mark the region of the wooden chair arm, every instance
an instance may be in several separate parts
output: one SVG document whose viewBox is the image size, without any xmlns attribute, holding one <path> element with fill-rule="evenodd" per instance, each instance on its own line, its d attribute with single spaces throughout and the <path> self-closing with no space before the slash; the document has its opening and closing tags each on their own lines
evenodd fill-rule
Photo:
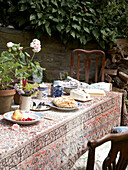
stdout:
<svg viewBox="0 0 128 170">
<path fill-rule="evenodd" d="M 95 148 L 99 146 L 108 141 L 112 141 L 116 142 L 119 141 L 126 139 L 128 139 L 128 131 L 125 132 L 113 134 L 108 134 L 106 135 L 102 138 L 97 140 L 89 141 L 88 142 L 87 146 L 90 148 Z"/>
</svg>

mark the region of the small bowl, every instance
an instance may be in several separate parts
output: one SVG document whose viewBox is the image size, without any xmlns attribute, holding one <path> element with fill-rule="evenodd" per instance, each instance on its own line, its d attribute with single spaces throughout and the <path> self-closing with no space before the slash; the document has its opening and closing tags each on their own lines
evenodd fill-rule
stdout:
<svg viewBox="0 0 128 170">
<path fill-rule="evenodd" d="M 65 85 L 64 90 L 67 94 L 70 94 L 70 91 L 73 89 L 77 89 L 79 87 L 75 86 L 72 86 L 68 85 L 70 86 L 66 86 Z"/>
</svg>

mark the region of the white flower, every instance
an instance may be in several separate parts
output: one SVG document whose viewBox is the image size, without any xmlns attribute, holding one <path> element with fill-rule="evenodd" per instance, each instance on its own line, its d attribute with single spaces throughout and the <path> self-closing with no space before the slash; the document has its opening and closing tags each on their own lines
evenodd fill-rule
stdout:
<svg viewBox="0 0 128 170">
<path fill-rule="evenodd" d="M 15 43 L 9 42 L 7 44 L 8 49 L 9 48 L 11 48 L 14 44 Z"/>
<path fill-rule="evenodd" d="M 19 47 L 19 50 L 22 50 L 23 48 L 24 47 Z"/>
<path fill-rule="evenodd" d="M 21 127 L 17 124 L 13 124 L 12 129 L 16 131 L 18 131 L 20 128 Z"/>
<path fill-rule="evenodd" d="M 33 52 L 38 52 L 42 49 L 39 47 L 36 48 L 36 46 L 33 50 Z"/>
<path fill-rule="evenodd" d="M 41 49 L 41 45 L 39 40 L 37 39 L 32 39 L 34 40 L 30 43 L 30 47 L 34 48 L 33 51 L 34 52 L 39 52 Z"/>
</svg>

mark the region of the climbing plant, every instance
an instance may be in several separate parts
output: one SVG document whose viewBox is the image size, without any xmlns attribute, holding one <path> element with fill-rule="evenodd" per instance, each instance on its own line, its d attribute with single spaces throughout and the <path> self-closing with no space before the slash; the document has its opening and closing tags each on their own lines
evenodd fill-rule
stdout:
<svg viewBox="0 0 128 170">
<path fill-rule="evenodd" d="M 101 1 L 97 0 L 41 0 L 8 0 L 6 3 L 4 0 L 0 0 L 0 9 L 3 13 L 1 11 L 0 17 L 0 21 L 3 25 L 7 25 L 12 24 L 16 28 L 31 31 L 38 36 L 38 38 L 45 34 L 49 36 L 53 36 L 56 35 L 62 42 L 66 44 L 67 42 L 75 40 L 84 45 L 88 42 L 92 41 L 98 43 L 100 47 L 104 49 L 109 48 L 113 45 L 116 37 L 128 37 L 128 4 L 127 0 L 105 0 Z"/>
</svg>

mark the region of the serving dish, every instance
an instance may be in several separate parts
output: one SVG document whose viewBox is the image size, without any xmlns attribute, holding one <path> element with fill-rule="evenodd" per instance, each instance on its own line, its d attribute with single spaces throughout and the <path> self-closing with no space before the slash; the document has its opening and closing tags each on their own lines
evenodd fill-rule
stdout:
<svg viewBox="0 0 128 170">
<path fill-rule="evenodd" d="M 70 111 L 78 109 L 82 107 L 83 106 L 82 103 L 78 102 L 76 103 L 78 103 L 78 107 L 74 107 L 70 108 L 59 107 L 53 104 L 55 103 L 51 102 L 49 104 L 50 107 L 60 110 L 66 111 Z"/>
<path fill-rule="evenodd" d="M 23 114 L 23 118 L 28 118 L 29 117 L 33 119 L 34 119 L 36 120 L 28 121 L 17 121 L 12 119 L 12 118 L 14 111 L 12 111 L 8 112 L 3 115 L 3 118 L 14 123 L 20 124 L 23 125 L 27 125 L 35 123 L 39 121 L 40 121 L 40 116 L 39 116 L 33 112 L 27 111 L 25 111 L 21 110 L 21 111 Z"/>
<path fill-rule="evenodd" d="M 79 86 L 71 85 L 67 85 L 69 86 L 64 86 L 64 91 L 68 94 L 70 94 L 70 91 L 73 89 L 77 89 L 78 87 Z"/>
<path fill-rule="evenodd" d="M 92 99 L 93 98 L 82 99 L 78 99 L 74 98 L 76 101 L 85 102 L 91 101 Z"/>
</svg>

